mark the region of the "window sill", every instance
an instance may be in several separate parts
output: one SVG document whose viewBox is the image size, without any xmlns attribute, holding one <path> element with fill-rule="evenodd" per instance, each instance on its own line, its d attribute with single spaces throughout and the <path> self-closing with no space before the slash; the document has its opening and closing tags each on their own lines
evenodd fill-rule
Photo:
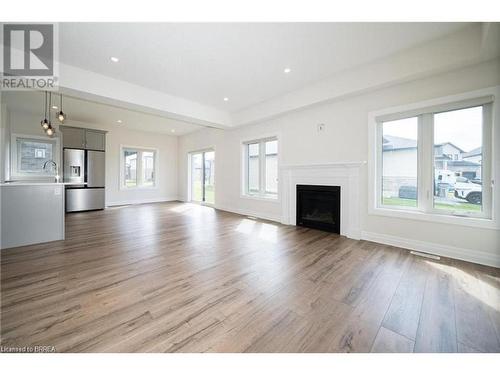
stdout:
<svg viewBox="0 0 500 375">
<path fill-rule="evenodd" d="M 369 209 L 369 215 L 374 215 L 391 217 L 431 222 L 446 224 L 450 224 L 470 227 L 474 227 L 488 229 L 500 229 L 500 225 L 495 219 L 491 219 L 471 217 L 466 217 L 435 213 L 426 213 L 415 210 L 416 211 L 394 209 L 378 207 Z"/>
<path fill-rule="evenodd" d="M 280 201 L 279 196 L 274 196 L 276 197 L 270 196 L 255 195 L 245 194 L 241 194 L 240 197 L 244 199 L 256 200 L 270 202 L 275 203 L 279 203 Z"/>
<path fill-rule="evenodd" d="M 127 187 L 122 186 L 121 185 L 120 190 L 125 191 L 146 190 L 156 190 L 159 188 L 156 186 L 145 186 Z"/>
<path fill-rule="evenodd" d="M 52 174 L 42 173 L 40 174 L 11 174 L 9 179 L 12 180 L 24 180 L 28 181 L 44 179 L 54 179 L 56 175 L 57 174 Z"/>
</svg>

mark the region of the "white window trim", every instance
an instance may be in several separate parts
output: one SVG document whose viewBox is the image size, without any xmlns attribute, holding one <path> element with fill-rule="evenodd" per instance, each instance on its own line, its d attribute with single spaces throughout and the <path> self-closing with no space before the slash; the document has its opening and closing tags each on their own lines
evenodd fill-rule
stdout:
<svg viewBox="0 0 500 375">
<path fill-rule="evenodd" d="M 280 137 L 276 134 L 271 134 L 258 138 L 254 138 L 241 140 L 241 174 L 240 179 L 241 183 L 240 198 L 278 203 L 280 202 L 280 174 L 281 154 Z M 275 140 L 278 142 L 277 164 L 278 172 L 278 176 L 277 193 L 274 195 L 262 193 L 265 189 L 265 142 Z M 258 193 L 253 193 L 248 191 L 248 172 L 247 149 L 247 145 L 256 143 L 259 143 L 259 191 Z"/>
<path fill-rule="evenodd" d="M 140 146 L 120 145 L 120 162 L 119 185 L 119 189 L 124 191 L 143 190 L 157 190 L 159 185 L 159 149 L 155 148 Z M 151 151 L 155 153 L 154 166 L 154 175 L 155 173 L 154 183 L 152 186 L 148 186 L 138 185 L 133 187 L 129 187 L 125 186 L 124 165 L 125 162 L 124 157 L 124 150 L 127 149 L 142 151 Z M 143 173 L 139 174 L 140 169 L 142 173 L 142 159 L 141 162 L 141 169 L 138 163 L 137 170 L 137 174 L 141 176 L 140 178 L 142 181 L 142 174 Z M 139 178 L 138 181 L 139 184 Z"/>
<path fill-rule="evenodd" d="M 500 96 L 500 86 L 497 86 L 469 92 L 381 110 L 368 113 L 368 148 L 369 152 L 368 161 L 368 214 L 373 215 L 385 216 L 408 219 L 491 229 L 500 229 L 499 215 L 500 211 L 500 185 L 497 181 L 500 174 L 500 131 L 499 127 L 500 107 L 498 100 Z M 448 212 L 431 208 L 426 206 L 416 209 L 409 208 L 401 209 L 382 207 L 378 204 L 381 191 L 380 176 L 378 172 L 381 165 L 381 153 L 377 152 L 381 149 L 380 127 L 378 123 L 382 120 L 387 121 L 393 118 L 410 117 L 436 109 L 432 107 L 447 108 L 459 107 L 465 103 L 473 104 L 477 100 L 481 101 L 488 96 L 492 96 L 494 101 L 491 105 L 491 114 L 490 129 L 491 142 L 486 143 L 484 152 L 490 154 L 489 160 L 483 164 L 484 172 L 491 175 L 487 178 L 491 181 L 491 191 L 489 195 L 490 203 L 483 201 L 483 207 L 489 206 L 491 218 L 467 217 L 452 215 Z M 430 173 L 422 173 L 423 164 L 431 166 L 432 145 L 427 145 L 428 150 L 424 150 L 425 145 L 420 144 L 423 140 L 421 132 L 425 131 L 423 126 L 419 126 L 419 155 L 419 161 L 424 161 L 418 165 L 418 178 L 424 178 Z M 428 192 L 418 189 L 418 199 L 422 202 L 429 202 L 433 199 L 423 199 Z M 420 186 L 431 187 L 432 181 L 422 180 Z M 485 179 L 483 186 L 487 185 Z"/>
<path fill-rule="evenodd" d="M 59 171 L 59 175 L 61 175 L 62 171 L 60 163 L 60 141 L 59 137 L 50 138 L 46 136 L 33 135 L 16 133 L 11 133 L 11 140 L 10 149 L 11 153 L 10 158 L 10 179 L 16 180 L 30 180 L 44 178 L 50 178 L 56 175 L 55 171 L 52 173 L 19 173 L 17 167 L 18 158 L 17 157 L 17 138 L 25 138 L 29 139 L 46 141 L 49 140 L 56 143 L 55 144 L 54 156 L 53 160 L 57 165 Z"/>
</svg>

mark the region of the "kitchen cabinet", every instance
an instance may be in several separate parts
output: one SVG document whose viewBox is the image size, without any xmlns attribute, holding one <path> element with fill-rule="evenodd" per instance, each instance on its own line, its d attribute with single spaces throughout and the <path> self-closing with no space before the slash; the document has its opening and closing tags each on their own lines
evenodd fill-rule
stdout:
<svg viewBox="0 0 500 375">
<path fill-rule="evenodd" d="M 61 129 L 63 133 L 63 148 L 76 148 L 81 149 L 85 148 L 85 129 L 81 128 L 61 126 Z"/>
<path fill-rule="evenodd" d="M 105 133 L 99 131 L 89 130 L 88 129 L 85 131 L 86 143 L 86 147 L 84 148 L 91 150 L 104 151 L 105 149 Z"/>
<path fill-rule="evenodd" d="M 105 136 L 106 132 L 97 130 L 65 126 L 61 126 L 60 128 L 63 134 L 63 148 L 69 148 L 86 149 L 100 151 L 105 151 Z"/>
</svg>

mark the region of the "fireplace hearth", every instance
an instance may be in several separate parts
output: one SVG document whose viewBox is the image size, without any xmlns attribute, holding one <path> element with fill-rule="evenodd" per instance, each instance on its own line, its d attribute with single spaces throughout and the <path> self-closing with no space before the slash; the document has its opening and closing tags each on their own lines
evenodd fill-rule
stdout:
<svg viewBox="0 0 500 375">
<path fill-rule="evenodd" d="M 340 186 L 301 185 L 297 185 L 297 194 L 296 225 L 327 231 L 340 234 Z"/>
</svg>

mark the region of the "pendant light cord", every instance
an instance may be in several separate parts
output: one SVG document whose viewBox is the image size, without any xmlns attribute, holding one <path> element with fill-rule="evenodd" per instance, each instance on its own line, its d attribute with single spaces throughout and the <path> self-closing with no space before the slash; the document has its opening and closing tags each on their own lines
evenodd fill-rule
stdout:
<svg viewBox="0 0 500 375">
<path fill-rule="evenodd" d="M 45 91 L 45 107 L 44 105 L 45 114 L 44 118 L 47 119 L 47 91 Z"/>
<path fill-rule="evenodd" d="M 51 93 L 49 93 L 49 107 L 48 105 L 49 109 L 51 105 Z M 49 119 L 49 125 L 51 122 L 51 117 L 50 108 L 49 110 L 49 116 L 48 121 Z"/>
</svg>

